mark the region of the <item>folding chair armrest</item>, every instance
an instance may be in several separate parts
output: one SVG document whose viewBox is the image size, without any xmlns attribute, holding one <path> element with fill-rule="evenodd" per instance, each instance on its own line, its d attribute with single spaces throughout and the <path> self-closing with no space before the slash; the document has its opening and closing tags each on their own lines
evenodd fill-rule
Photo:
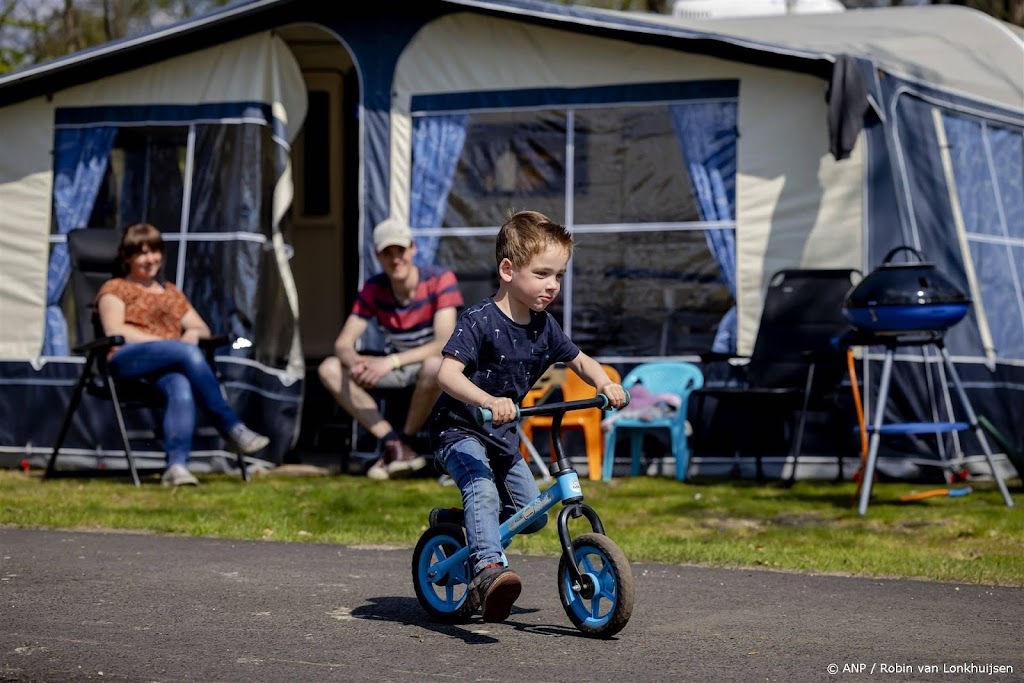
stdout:
<svg viewBox="0 0 1024 683">
<path fill-rule="evenodd" d="M 125 344 L 125 340 L 123 336 L 119 335 L 112 335 L 95 339 L 89 342 L 77 346 L 72 349 L 75 354 L 87 354 Z"/>
<path fill-rule="evenodd" d="M 715 352 L 713 351 L 700 354 L 701 363 L 737 361 L 744 361 L 744 363 L 749 362 L 750 357 L 731 353 Z"/>
<path fill-rule="evenodd" d="M 215 358 L 215 353 L 217 349 L 227 345 L 229 342 L 227 335 L 213 335 L 209 337 L 201 338 L 198 342 L 198 346 L 205 356 L 208 364 L 218 379 L 221 379 L 221 375 L 217 366 Z"/>
<path fill-rule="evenodd" d="M 210 352 L 227 345 L 229 342 L 228 336 L 221 334 L 203 338 L 198 341 L 198 345 L 203 351 Z"/>
</svg>

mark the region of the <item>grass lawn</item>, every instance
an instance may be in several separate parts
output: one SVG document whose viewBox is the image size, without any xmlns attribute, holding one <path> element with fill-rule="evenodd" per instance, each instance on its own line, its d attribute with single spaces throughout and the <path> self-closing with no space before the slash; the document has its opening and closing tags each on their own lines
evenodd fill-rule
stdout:
<svg viewBox="0 0 1024 683">
<path fill-rule="evenodd" d="M 665 477 L 618 478 L 610 483 L 582 481 L 586 500 L 602 518 L 608 535 L 619 544 L 631 560 L 886 577 L 908 577 L 944 581 L 1024 587 L 1024 509 L 1005 507 L 994 485 L 972 484 L 974 492 L 962 498 L 939 497 L 904 503 L 900 496 L 937 487 L 896 483 L 877 483 L 867 517 L 859 517 L 853 504 L 854 484 L 804 481 L 789 489 L 743 481 L 698 481 L 684 484 Z M 432 507 L 460 505 L 458 490 L 429 479 L 382 482 L 347 476 L 307 476 L 263 475 L 248 484 L 227 475 L 202 476 L 200 488 L 163 489 L 154 475 L 138 490 L 123 478 L 69 478 L 43 481 L 40 474 L 0 469 L 0 525 L 34 528 L 124 529 L 161 534 L 413 548 Z M 555 556 L 559 549 L 553 523 L 539 535 L 516 538 L 511 551 Z M 1012 490 L 1017 506 L 1024 506 L 1024 497 L 1019 486 Z M 582 533 L 582 519 L 571 526 L 574 533 Z"/>
</svg>

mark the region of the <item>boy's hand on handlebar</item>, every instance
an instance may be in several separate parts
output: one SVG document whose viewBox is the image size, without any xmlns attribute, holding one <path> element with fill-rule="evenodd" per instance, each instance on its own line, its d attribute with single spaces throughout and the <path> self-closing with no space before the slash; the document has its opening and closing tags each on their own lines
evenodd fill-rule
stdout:
<svg viewBox="0 0 1024 683">
<path fill-rule="evenodd" d="M 496 426 L 514 421 L 517 416 L 517 409 L 515 404 L 510 398 L 493 397 L 484 403 L 481 407 L 491 411 L 492 416 L 491 423 Z"/>
<path fill-rule="evenodd" d="M 617 409 L 625 407 L 628 403 L 627 393 L 620 384 L 611 382 L 600 387 L 599 391 L 607 397 L 612 407 Z"/>
</svg>

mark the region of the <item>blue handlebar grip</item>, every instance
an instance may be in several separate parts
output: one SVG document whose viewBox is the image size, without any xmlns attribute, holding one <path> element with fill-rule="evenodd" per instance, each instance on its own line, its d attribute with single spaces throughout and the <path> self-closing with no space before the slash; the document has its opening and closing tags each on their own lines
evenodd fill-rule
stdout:
<svg viewBox="0 0 1024 683">
<path fill-rule="evenodd" d="M 602 398 L 604 402 L 600 409 L 604 411 L 607 411 L 612 409 L 609 398 L 604 394 L 599 393 L 597 396 Z M 628 406 L 631 398 L 629 391 L 624 389 L 626 401 L 625 405 L 622 407 Z"/>
<path fill-rule="evenodd" d="M 483 407 L 478 407 L 475 412 L 475 417 L 478 425 L 482 425 L 493 420 L 493 414 L 491 410 Z M 516 405 L 516 420 L 520 420 L 520 406 Z"/>
</svg>

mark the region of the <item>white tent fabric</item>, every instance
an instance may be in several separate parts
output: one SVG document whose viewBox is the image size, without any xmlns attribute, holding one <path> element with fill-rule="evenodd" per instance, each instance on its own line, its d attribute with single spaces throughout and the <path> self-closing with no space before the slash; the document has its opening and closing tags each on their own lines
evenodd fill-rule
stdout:
<svg viewBox="0 0 1024 683">
<path fill-rule="evenodd" d="M 0 220 L 0 321 L 0 359 L 28 359 L 37 356 L 42 344 L 46 298 L 46 281 L 51 204 L 53 128 L 53 105 L 42 97 L 5 108 L 4 127 L 4 154 L 0 156 Z"/>
<path fill-rule="evenodd" d="M 7 207 L 0 215 L 0 315 L 5 323 L 0 328 L 0 360 L 27 360 L 36 358 L 42 348 L 51 211 L 52 157 L 55 110 L 62 107 L 96 107 L 105 105 L 186 104 L 259 101 L 270 105 L 275 118 L 284 124 L 287 140 L 293 139 L 305 116 L 306 96 L 302 76 L 296 61 L 284 42 L 267 31 L 249 37 L 185 55 L 139 70 L 129 71 L 55 93 L 51 99 L 37 98 L 5 109 L 5 152 L 0 161 L 0 205 Z M 278 209 L 278 217 L 290 202 L 290 190 L 279 188 Z M 291 184 L 288 175 L 282 181 Z"/>
<path fill-rule="evenodd" d="M 846 54 L 870 58 L 886 71 L 914 80 L 924 81 L 939 88 L 1011 108 L 1024 109 L 1024 30 L 997 20 L 983 13 L 954 5 L 937 5 L 865 9 L 835 13 L 701 20 L 650 14 L 636 15 L 646 20 L 710 33 L 731 41 L 772 45 L 833 55 Z"/>
<path fill-rule="evenodd" d="M 728 79 L 740 80 L 739 128 L 743 140 L 737 161 L 737 294 L 740 319 L 738 349 L 742 354 L 752 351 L 767 279 L 780 267 L 863 267 L 863 214 L 864 144 L 855 146 L 852 157 L 838 163 L 829 155 L 824 87 L 820 78 L 664 49 L 609 41 L 586 35 L 465 13 L 445 16 L 424 27 L 402 54 L 396 71 L 392 114 L 391 203 L 393 215 L 408 216 L 411 152 L 410 102 L 415 95 L 468 91 L 528 88 L 581 87 L 620 83 Z M 452 68 L 436 69 L 440 60 Z"/>
</svg>

